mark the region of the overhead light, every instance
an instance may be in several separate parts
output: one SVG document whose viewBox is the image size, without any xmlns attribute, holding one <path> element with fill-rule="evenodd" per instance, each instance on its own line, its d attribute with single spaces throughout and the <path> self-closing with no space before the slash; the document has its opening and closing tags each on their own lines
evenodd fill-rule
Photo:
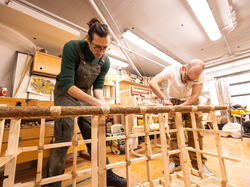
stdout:
<svg viewBox="0 0 250 187">
<path fill-rule="evenodd" d="M 128 67 L 128 63 L 126 63 L 117 59 L 110 57 L 109 57 L 111 65 L 111 66 L 116 67 L 120 67 L 124 68 Z"/>
<path fill-rule="evenodd" d="M 173 58 L 167 55 L 161 51 L 144 40 L 133 33 L 130 31 L 128 30 L 121 35 L 126 39 L 131 42 L 152 54 L 161 59 L 172 65 L 181 65 L 180 63 Z"/>
<path fill-rule="evenodd" d="M 238 60 L 231 63 L 229 63 L 222 65 L 214 67 L 209 68 L 204 70 L 204 73 L 210 73 L 214 72 L 213 73 L 217 71 L 225 70 L 240 67 L 238 66 L 248 65 L 250 62 L 250 58 L 246 58 L 244 59 Z"/>
<path fill-rule="evenodd" d="M 38 12 L 40 11 L 35 11 L 35 10 L 24 5 L 15 1 L 9 1 L 8 3 L 8 7 L 12 8 L 23 13 L 41 21 L 51 25 L 58 28 L 75 35 L 79 37 L 80 37 L 80 31 L 69 26 L 57 20 L 45 15 L 45 14 Z M 52 14 L 51 12 L 50 14 Z"/>
<path fill-rule="evenodd" d="M 187 1 L 198 19 L 208 36 L 209 36 L 210 40 L 214 41 L 219 39 L 221 37 L 221 33 L 216 22 L 209 6 L 207 2 L 207 0 L 187 0 Z"/>
</svg>

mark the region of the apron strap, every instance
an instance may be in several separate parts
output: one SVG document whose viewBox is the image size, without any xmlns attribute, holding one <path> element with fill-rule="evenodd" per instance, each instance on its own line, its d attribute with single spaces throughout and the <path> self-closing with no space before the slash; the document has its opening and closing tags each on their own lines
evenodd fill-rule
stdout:
<svg viewBox="0 0 250 187">
<path fill-rule="evenodd" d="M 99 64 L 101 66 L 105 63 L 107 56 L 105 55 L 104 54 Z"/>
<path fill-rule="evenodd" d="M 80 47 L 80 45 L 78 41 L 79 40 L 73 40 L 73 41 L 75 44 L 77 48 L 78 53 L 80 57 L 80 59 L 85 61 L 84 56 Z"/>
</svg>

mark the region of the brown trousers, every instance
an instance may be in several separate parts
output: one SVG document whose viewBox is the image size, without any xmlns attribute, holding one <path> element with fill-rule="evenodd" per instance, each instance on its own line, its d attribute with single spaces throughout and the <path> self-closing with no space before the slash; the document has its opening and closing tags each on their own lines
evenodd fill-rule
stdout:
<svg viewBox="0 0 250 187">
<path fill-rule="evenodd" d="M 192 147 L 195 148 L 194 138 L 193 133 L 191 130 L 184 134 L 186 134 L 186 144 L 188 147 Z M 186 114 L 182 114 L 183 123 L 184 127 L 192 128 L 191 117 L 190 113 L 184 113 Z M 170 133 L 171 138 L 170 143 L 170 150 L 174 150 L 178 149 L 177 137 L 176 133 Z M 193 167 L 198 167 L 196 153 L 191 151 L 189 151 L 189 156 Z M 203 128 L 201 120 L 202 120 L 202 114 L 198 112 L 194 114 L 196 115 L 195 116 L 197 128 Z M 170 156 L 170 160 L 175 163 L 175 164 L 180 165 L 179 155 L 177 154 L 175 154 Z M 176 128 L 175 123 L 175 117 L 170 115 L 169 120 L 169 125 L 170 129 L 174 129 Z M 200 149 L 203 150 L 203 134 L 202 136 L 199 132 L 198 134 L 198 138 Z M 170 99 L 170 100 L 173 104 L 174 105 L 179 105 L 185 102 L 177 99 Z M 203 165 L 205 163 L 207 159 L 202 155 L 201 156 L 202 161 Z M 198 101 L 193 105 L 198 105 L 199 103 L 199 101 Z"/>
</svg>

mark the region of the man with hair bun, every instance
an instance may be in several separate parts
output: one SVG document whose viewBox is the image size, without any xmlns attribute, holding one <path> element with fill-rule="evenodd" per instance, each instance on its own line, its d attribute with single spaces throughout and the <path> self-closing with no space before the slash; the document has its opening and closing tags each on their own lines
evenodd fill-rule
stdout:
<svg viewBox="0 0 250 187">
<path fill-rule="evenodd" d="M 200 96 L 203 87 L 204 77 L 203 73 L 204 67 L 204 62 L 199 59 L 193 59 L 186 65 L 180 67 L 174 66 L 169 66 L 167 67 L 150 81 L 150 86 L 153 92 L 161 99 L 164 106 L 171 105 L 180 105 L 184 106 L 191 105 L 198 105 L 199 103 L 198 97 Z M 175 154 L 170 156 L 170 162 L 169 166 L 170 170 L 170 173 L 172 173 L 180 168 L 180 164 L 179 155 Z M 176 133 L 170 133 L 171 138 L 170 141 L 170 150 L 174 150 L 178 149 Z M 181 114 L 184 120 L 184 126 L 192 128 L 190 113 L 185 114 Z M 196 169 L 198 168 L 197 160 L 195 152 L 189 151 L 189 154 L 192 166 Z M 208 169 L 205 164 L 206 159 L 202 154 L 202 168 L 204 173 L 215 176 L 213 172 Z M 189 147 L 194 147 L 194 141 L 193 132 L 189 131 L 188 134 L 188 138 L 187 142 Z M 201 121 L 202 117 L 199 113 L 195 113 L 197 128 L 203 128 Z M 169 121 L 170 129 L 176 128 L 175 125 L 174 116 L 170 114 Z M 165 94 L 160 88 L 160 84 L 167 81 L 168 86 Z M 203 137 L 199 132 L 198 139 L 201 151 L 203 147 L 202 137 Z"/>
<path fill-rule="evenodd" d="M 104 54 L 109 45 L 110 39 L 108 26 L 106 24 L 102 24 L 98 19 L 94 18 L 88 22 L 89 28 L 86 40 L 76 40 L 70 41 L 64 45 L 61 68 L 61 72 L 57 77 L 54 92 L 54 106 L 97 106 L 101 107 L 107 105 L 103 96 L 103 89 L 105 77 L 110 67 L 110 62 L 108 57 Z M 51 150 L 47 165 L 44 174 L 44 178 L 64 174 L 66 157 L 67 151 L 69 147 L 59 147 Z M 74 126 L 74 122 L 73 118 L 62 118 L 55 120 L 54 134 L 55 138 L 55 143 L 59 143 L 72 141 Z M 84 139 L 91 139 L 91 120 L 90 116 L 82 116 L 78 118 L 78 125 Z M 107 172 L 107 185 L 110 186 L 125 187 L 127 182 L 124 178 L 117 175 L 110 169 Z M 62 182 L 55 182 L 44 186 L 60 187 Z M 91 145 L 87 144 L 88 153 L 91 154 Z M 93 97 L 91 94 L 91 86 L 93 89 Z"/>
</svg>

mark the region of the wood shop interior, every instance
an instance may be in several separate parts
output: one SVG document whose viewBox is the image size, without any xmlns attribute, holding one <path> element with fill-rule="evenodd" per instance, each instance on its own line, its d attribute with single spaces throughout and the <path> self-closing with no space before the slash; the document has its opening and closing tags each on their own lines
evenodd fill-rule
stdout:
<svg viewBox="0 0 250 187">
<path fill-rule="evenodd" d="M 20 186 L 120 186 L 173 186 L 227 186 L 250 187 L 250 30 L 250 0 L 244 0 L 111 0 L 0 0 L 0 155 L 0 185 L 5 187 Z"/>
</svg>

